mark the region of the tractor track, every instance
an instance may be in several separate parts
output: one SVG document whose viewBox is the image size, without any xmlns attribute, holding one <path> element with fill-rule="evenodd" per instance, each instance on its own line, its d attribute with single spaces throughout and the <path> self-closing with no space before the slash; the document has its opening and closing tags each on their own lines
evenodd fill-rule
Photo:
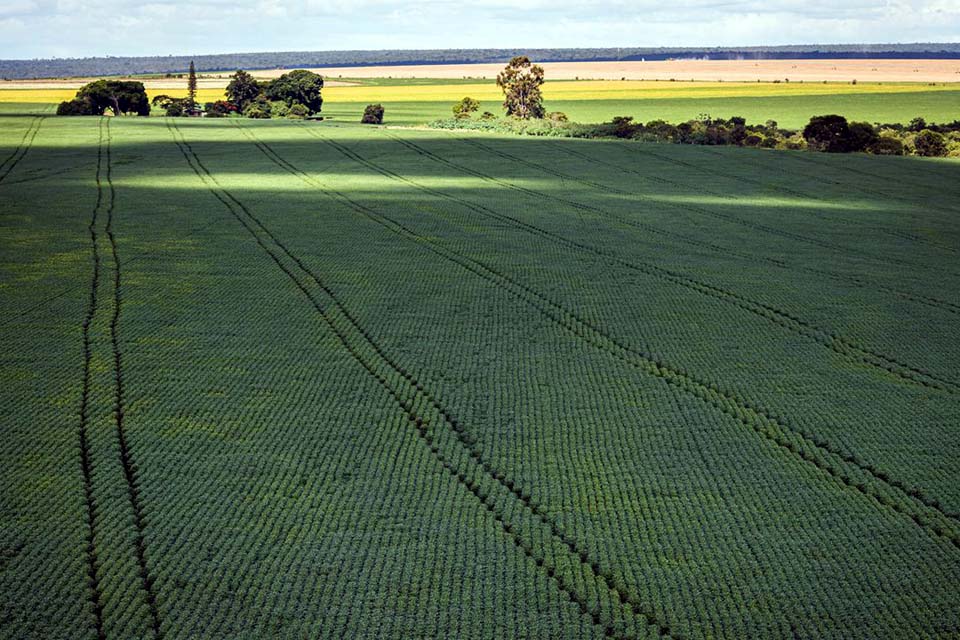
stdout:
<svg viewBox="0 0 960 640">
<path fill-rule="evenodd" d="M 531 513 L 537 521 L 548 528 L 555 542 L 562 545 L 584 573 L 593 577 L 619 606 L 624 607 L 663 637 L 678 638 L 666 624 L 656 618 L 639 599 L 625 590 L 612 574 L 605 572 L 569 537 L 564 534 L 536 503 L 513 482 L 483 459 L 473 439 L 413 374 L 394 361 L 361 325 L 333 291 L 274 235 L 244 204 L 222 187 L 202 163 L 175 123 L 168 120 L 168 125 L 181 152 L 197 176 L 254 238 L 260 246 L 305 295 L 350 354 L 388 391 L 416 428 L 419 436 L 439 463 L 490 511 L 508 536 L 565 595 L 578 604 L 582 613 L 608 637 L 618 637 L 612 622 L 601 619 L 599 602 L 595 608 L 544 558 L 535 555 L 535 551 L 516 531 L 517 525 L 507 521 L 490 496 L 471 477 L 480 474 L 520 504 L 523 511 Z M 459 469 L 444 455 L 428 429 L 431 422 L 422 415 L 427 412 L 435 414 L 447 434 L 454 438 L 470 462 L 468 470 Z M 337 311 L 346 319 L 347 329 L 341 328 L 331 314 L 277 253 L 269 248 L 257 232 L 258 228 L 296 268 L 328 297 Z M 386 368 L 402 380 L 401 389 L 395 388 L 379 368 Z M 277 155 L 277 162 L 288 171 L 299 171 Z M 365 355 L 353 342 L 367 346 L 372 355 Z M 376 213 L 368 210 L 365 214 L 375 220 Z M 350 332 L 359 335 L 352 342 Z M 272 153 L 267 146 L 263 153 Z M 417 411 L 417 404 L 426 406 Z"/>
<path fill-rule="evenodd" d="M 960 535 L 923 516 L 907 512 L 905 508 L 851 476 L 838 462 L 849 464 L 870 479 L 935 512 L 952 526 L 960 523 L 960 514 L 948 510 L 918 489 L 910 487 L 854 454 L 835 448 L 820 437 L 790 425 L 787 421 L 733 393 L 721 390 L 714 384 L 698 379 L 695 375 L 661 362 L 653 356 L 621 343 L 615 338 L 539 293 L 482 262 L 468 257 L 421 236 L 385 215 L 379 213 L 320 183 L 281 157 L 265 143 L 254 138 L 254 142 L 268 158 L 308 183 L 341 200 L 365 216 L 468 270 L 534 307 L 574 335 L 632 365 L 665 380 L 733 417 L 785 450 L 818 468 L 847 486 L 912 519 L 915 523 L 960 548 Z M 799 443 L 790 438 L 789 432 L 798 437 Z"/>
<path fill-rule="evenodd" d="M 19 144 L 15 149 L 0 165 L 0 184 L 4 181 L 11 172 L 28 153 L 46 116 L 34 116 L 30 123 Z"/>
</svg>

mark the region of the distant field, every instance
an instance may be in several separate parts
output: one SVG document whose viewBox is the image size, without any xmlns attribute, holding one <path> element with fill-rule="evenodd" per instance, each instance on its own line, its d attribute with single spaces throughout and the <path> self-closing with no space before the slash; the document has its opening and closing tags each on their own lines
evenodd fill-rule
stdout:
<svg viewBox="0 0 960 640">
<path fill-rule="evenodd" d="M 852 119 L 874 122 L 906 122 L 918 116 L 933 122 L 948 122 L 960 117 L 960 85 L 904 83 L 868 84 L 689 82 L 622 81 L 556 81 L 545 84 L 544 91 L 548 110 L 564 111 L 573 121 L 598 122 L 620 115 L 631 115 L 641 120 L 663 119 L 674 122 L 691 119 L 705 113 L 718 117 L 744 116 L 752 122 L 776 120 L 784 127 L 801 127 L 814 115 L 838 113 Z M 324 91 L 325 103 L 324 114 L 357 121 L 366 103 L 379 102 L 387 106 L 387 123 L 398 125 L 414 125 L 449 116 L 451 104 L 467 95 L 482 101 L 481 109 L 501 114 L 502 94 L 493 82 L 433 80 L 394 80 L 381 78 L 350 86 L 329 86 Z M 56 103 L 74 96 L 73 89 L 35 89 L 0 89 L 0 103 Z M 221 89 L 202 88 L 198 94 L 201 102 L 223 98 Z M 151 94 L 185 95 L 185 88 L 150 89 Z"/>
<path fill-rule="evenodd" d="M 19 113 L 10 102 L 0 111 L 0 638 L 21 640 L 163 638 L 385 638 L 694 640 L 940 638 L 960 637 L 960 164 L 955 161 L 477 135 L 323 122 L 142 118 L 59 118 Z M 821 96 L 772 96 L 756 100 L 820 100 Z M 865 94 L 882 104 L 910 94 Z"/>
<path fill-rule="evenodd" d="M 599 62 L 541 62 L 549 79 L 613 79 L 652 80 L 747 81 L 751 82 L 781 80 L 816 82 L 822 81 L 843 82 L 960 82 L 960 60 L 952 59 L 838 59 L 816 60 L 691 60 Z M 351 78 L 410 77 L 445 79 L 469 77 L 494 79 L 502 68 L 503 64 L 454 64 L 445 65 L 334 67 L 315 69 L 326 76 Z M 276 77 L 283 70 L 262 70 L 254 72 L 261 77 Z"/>
</svg>

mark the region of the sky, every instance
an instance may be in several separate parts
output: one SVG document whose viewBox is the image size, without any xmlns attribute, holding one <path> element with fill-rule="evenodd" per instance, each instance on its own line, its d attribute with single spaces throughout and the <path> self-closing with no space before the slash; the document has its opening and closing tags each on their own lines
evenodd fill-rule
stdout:
<svg viewBox="0 0 960 640">
<path fill-rule="evenodd" d="M 960 42 L 960 0 L 753 0 L 734 2 L 719 0 L 487 0 L 472 2 L 465 0 L 109 0 L 0 0 L 0 55 L 1 59 L 98 56 L 173 55 L 266 51 L 376 49 L 668 46 L 732 46 L 827 43 Z"/>
</svg>

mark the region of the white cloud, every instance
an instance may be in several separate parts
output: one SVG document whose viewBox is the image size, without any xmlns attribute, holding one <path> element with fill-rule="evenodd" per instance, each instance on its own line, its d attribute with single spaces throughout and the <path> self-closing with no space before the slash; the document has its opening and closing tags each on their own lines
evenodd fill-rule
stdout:
<svg viewBox="0 0 960 640">
<path fill-rule="evenodd" d="M 241 51 L 412 48 L 659 46 L 687 46 L 881 42 L 960 41 L 960 2 L 955 0 L 757 0 L 735 2 L 728 0 L 599 0 L 486 0 L 476 3 L 451 0 L 151 0 L 139 5 L 125 0 L 99 0 L 96 4 L 72 0 L 6 0 L 0 7 L 0 20 L 13 18 L 0 41 L 0 58 L 63 56 L 196 54 Z"/>
</svg>

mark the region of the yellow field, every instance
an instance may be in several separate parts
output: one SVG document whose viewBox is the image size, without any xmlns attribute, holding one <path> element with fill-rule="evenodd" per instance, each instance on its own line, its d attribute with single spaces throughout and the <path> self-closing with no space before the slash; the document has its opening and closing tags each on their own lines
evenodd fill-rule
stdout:
<svg viewBox="0 0 960 640">
<path fill-rule="evenodd" d="M 57 103 L 72 99 L 76 94 L 76 89 L 14 89 L 0 88 L 0 103 Z M 219 89 L 200 89 L 198 93 L 198 101 L 202 103 L 224 98 L 223 91 Z M 153 95 L 162 94 L 174 96 L 186 96 L 186 90 L 171 89 L 167 90 L 148 91 L 148 94 L 152 99 Z"/>
<path fill-rule="evenodd" d="M 786 83 L 618 81 L 617 80 L 547 82 L 544 88 L 544 97 L 549 100 L 617 100 L 685 98 L 698 99 L 742 97 L 806 96 L 844 94 L 897 94 L 921 91 L 925 92 L 956 91 L 958 86 L 954 84 L 898 83 L 894 84 Z M 503 95 L 493 82 L 481 82 L 465 84 L 451 84 L 440 81 L 436 84 L 383 86 L 379 85 L 331 86 L 324 89 L 324 99 L 333 102 L 452 102 L 466 96 L 486 101 L 499 101 Z M 76 92 L 71 89 L 0 89 L 0 102 L 55 103 L 72 98 Z M 198 91 L 198 101 L 205 102 L 223 98 L 222 90 L 205 88 Z M 160 93 L 182 97 L 187 93 L 182 89 L 150 90 L 150 96 Z"/>
</svg>

